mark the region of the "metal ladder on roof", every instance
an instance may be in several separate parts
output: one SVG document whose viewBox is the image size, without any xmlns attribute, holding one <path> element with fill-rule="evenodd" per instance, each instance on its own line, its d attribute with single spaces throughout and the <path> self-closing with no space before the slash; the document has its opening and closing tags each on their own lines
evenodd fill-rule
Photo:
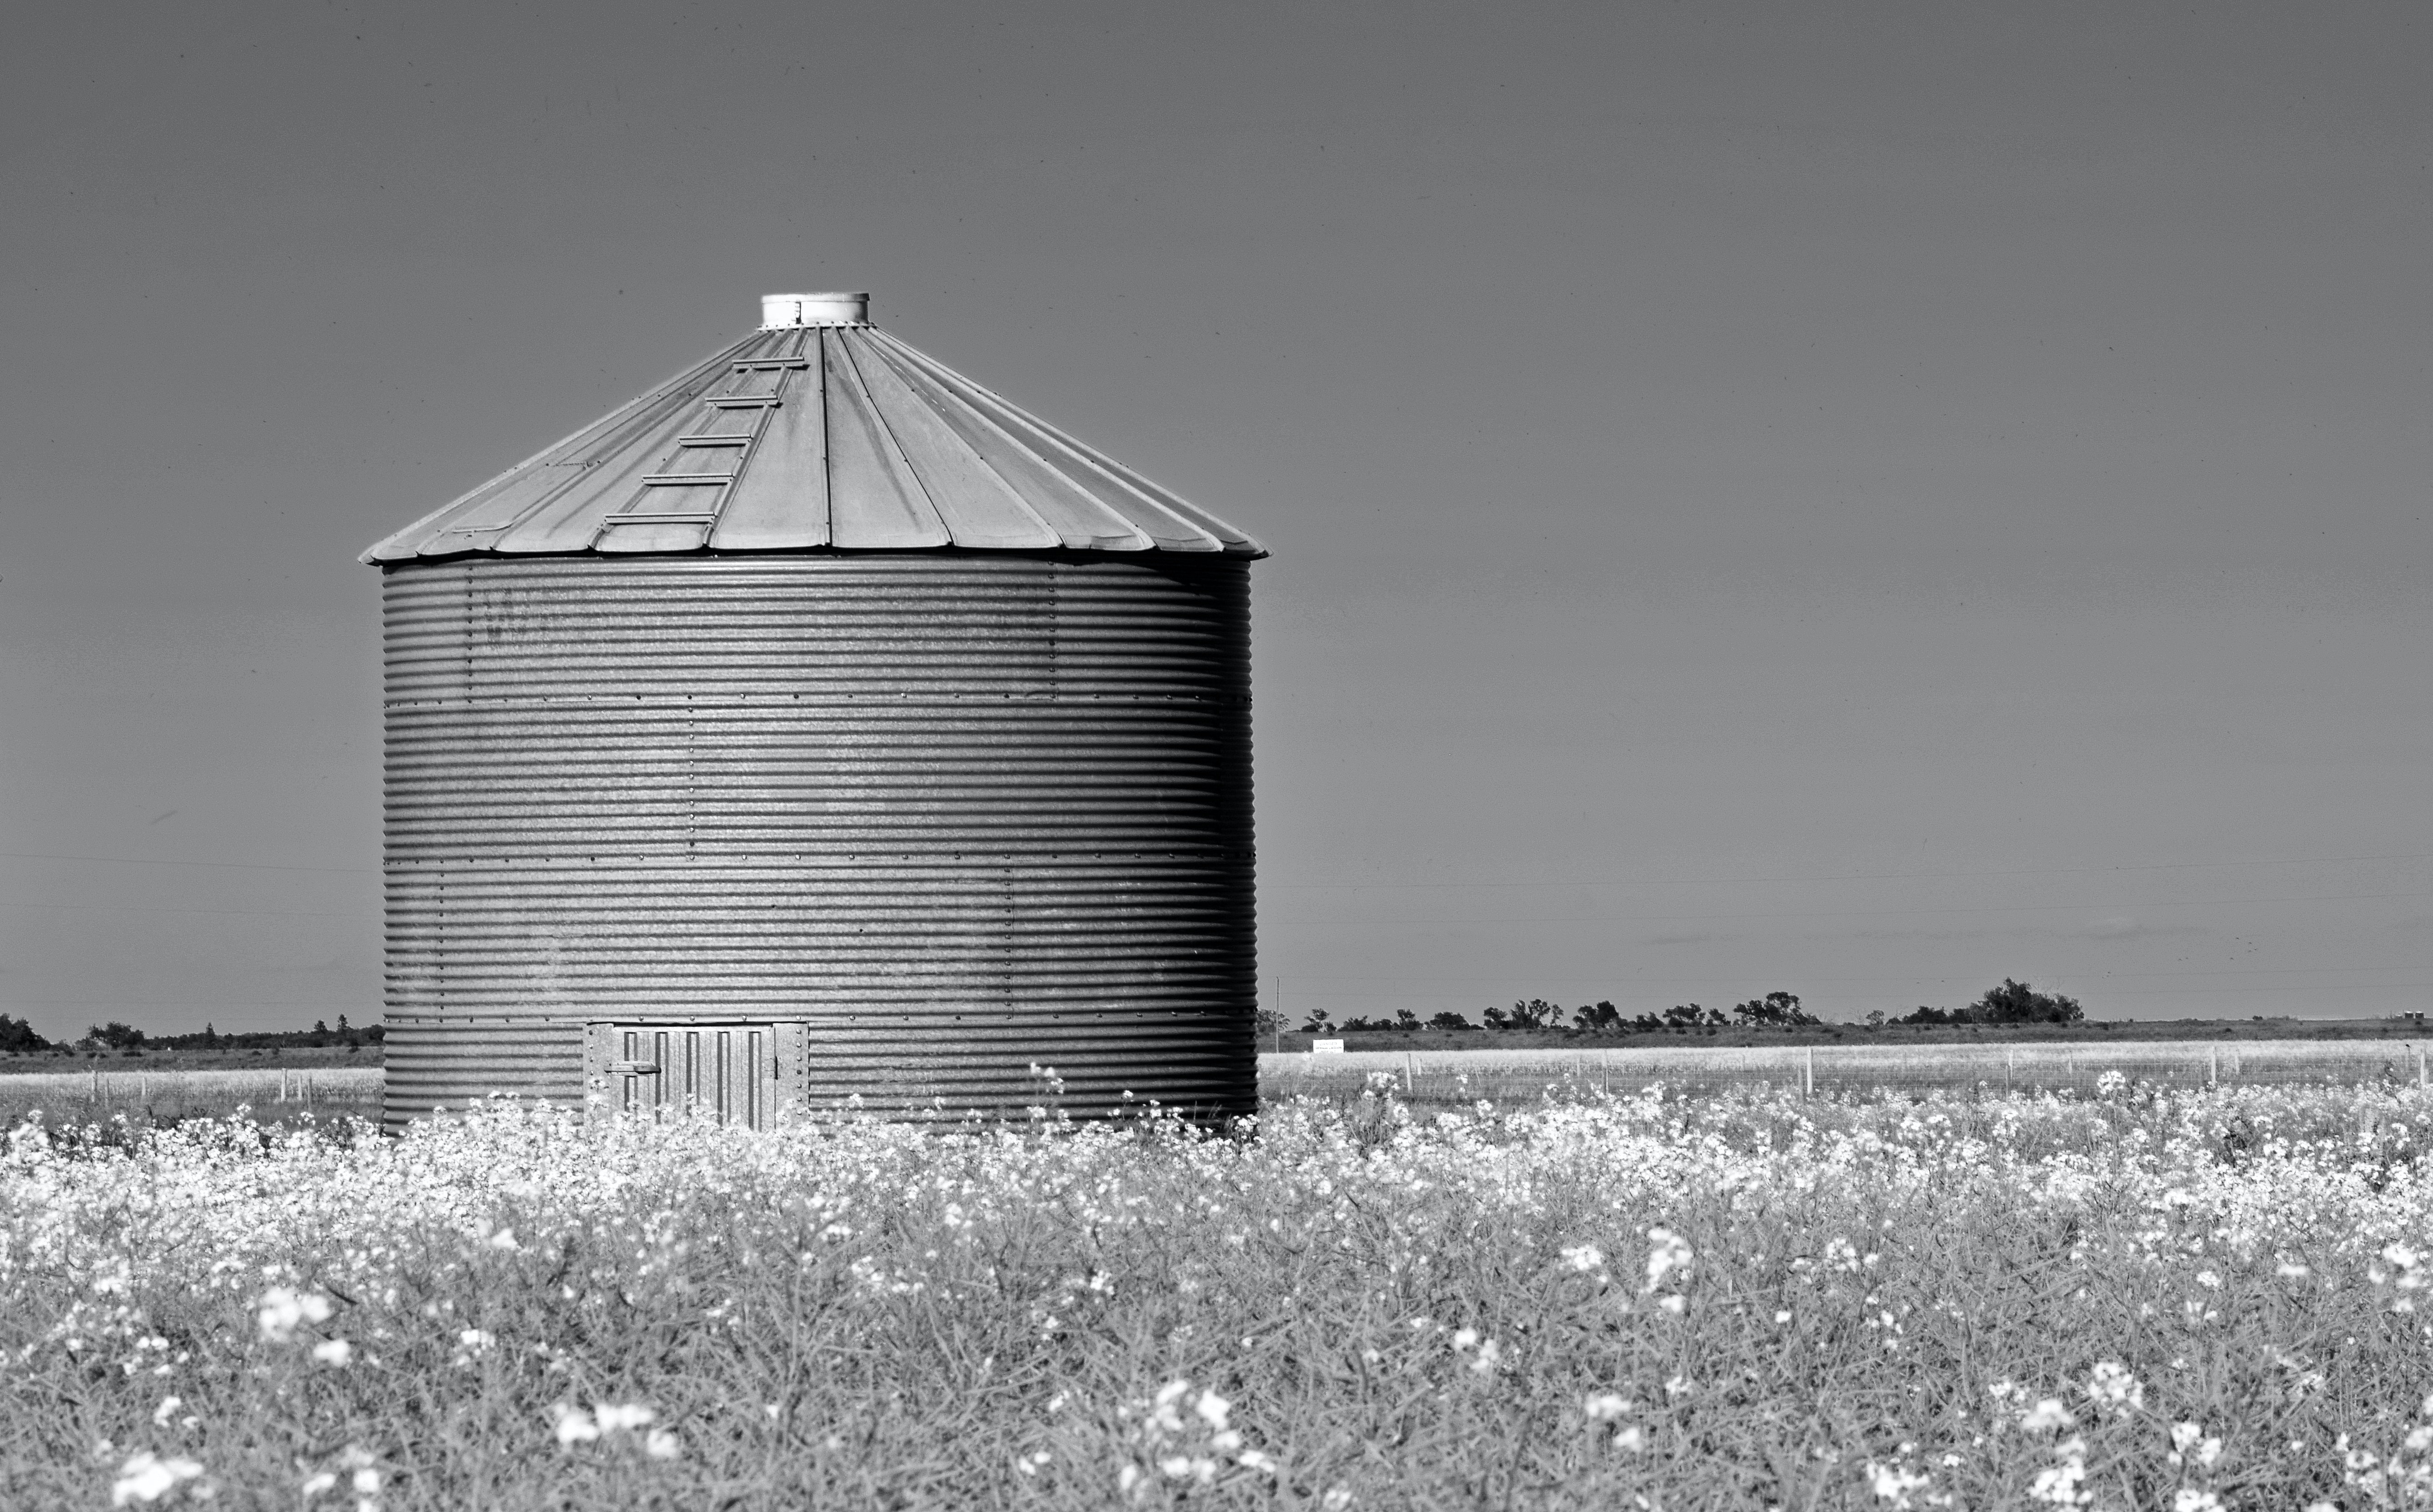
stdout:
<svg viewBox="0 0 2433 1512">
<path fill-rule="evenodd" d="M 737 480 L 769 425 L 771 415 L 786 401 L 793 374 L 812 368 L 817 348 L 801 355 L 743 359 L 734 362 L 721 392 L 705 396 L 702 401 L 708 417 L 692 432 L 677 435 L 658 470 L 645 475 L 626 506 L 604 517 L 591 540 L 592 550 L 662 551 L 692 549 L 706 544 L 727 502 Z M 685 470 L 673 466 L 681 457 L 708 450 L 730 452 L 731 462 L 724 471 Z M 658 507 L 658 501 L 669 488 L 706 492 L 706 499 L 685 500 L 682 507 Z M 727 412 L 751 411 L 749 425 L 740 430 L 719 429 L 721 419 Z M 612 532 L 647 533 L 646 541 L 612 543 Z"/>
</svg>

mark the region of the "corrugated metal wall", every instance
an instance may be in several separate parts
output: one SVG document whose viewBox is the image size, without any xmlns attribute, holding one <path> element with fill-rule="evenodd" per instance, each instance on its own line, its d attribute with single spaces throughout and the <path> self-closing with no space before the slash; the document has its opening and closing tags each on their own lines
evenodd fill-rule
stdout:
<svg viewBox="0 0 2433 1512">
<path fill-rule="evenodd" d="M 1252 1109 L 1255 987 L 1247 569 L 1241 559 L 1168 553 L 902 553 L 786 556 L 470 557 L 384 571 L 387 932 L 391 1120 L 502 1088 L 562 1095 L 579 1085 L 584 1026 L 598 1023 L 805 1022 L 814 1105 L 860 1094 L 869 1106 L 1010 1109 L 1043 1100 L 1029 1064 L 1053 1064 L 1077 1113 L 1114 1107 L 1124 1093 L 1214 1113 Z"/>
</svg>

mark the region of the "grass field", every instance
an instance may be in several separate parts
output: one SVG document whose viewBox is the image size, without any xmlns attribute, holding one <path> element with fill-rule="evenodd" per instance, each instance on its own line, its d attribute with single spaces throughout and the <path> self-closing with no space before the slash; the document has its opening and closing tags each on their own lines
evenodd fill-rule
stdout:
<svg viewBox="0 0 2433 1512">
<path fill-rule="evenodd" d="M 1261 1055 L 1259 1075 L 1265 1096 L 1355 1095 L 1374 1073 L 1392 1073 L 1404 1099 L 1425 1106 L 1540 1097 L 1550 1088 L 1634 1094 L 1655 1085 L 1703 1096 L 1728 1090 L 1787 1089 L 1830 1095 L 1924 1090 L 2068 1091 L 2092 1096 L 2107 1074 L 2159 1086 L 2424 1084 L 2427 1070 L 2423 1043 L 2325 1039 L 2222 1043 L 2207 1041 L 1998 1045 L 1566 1047 Z M 125 1115 L 141 1122 L 230 1113 L 242 1104 L 263 1118 L 285 1118 L 306 1110 L 378 1117 L 380 1068 L 322 1064 L 290 1069 L 111 1070 L 16 1074 L 0 1078 L 0 1120 L 14 1122 L 39 1108 L 54 1126 Z"/>
<path fill-rule="evenodd" d="M 753 1137 L 684 1123 L 592 1129 L 515 1108 L 384 1141 L 357 1125 L 194 1123 L 145 1135 L 20 1126 L 0 1179 L 0 1348 L 8 1351 L 0 1504 L 436 1508 L 864 1506 L 1691 1507 L 2362 1507 L 2425 1498 L 2433 1352 L 2418 1297 L 2433 1264 L 2433 1194 L 2419 1168 L 2433 1096 L 2411 1086 L 2117 1087 L 2092 1096 L 1731 1091 L 1694 1098 L 1569 1088 L 1504 1106 L 1417 1107 L 1383 1080 L 1270 1104 L 1255 1137 L 1215 1138 L 1169 1124 L 945 1130 L 821 1123 Z"/>
<path fill-rule="evenodd" d="M 1538 1096 L 1551 1083 L 1633 1094 L 1654 1084 L 1700 1094 L 1766 1088 L 1835 1093 L 1982 1089 L 1997 1092 L 2049 1090 L 2093 1094 L 2107 1074 L 2158 1086 L 2424 1084 L 2429 1070 L 2424 1052 L 2433 1041 L 2391 1042 L 2329 1039 L 2229 1042 L 2197 1040 L 1977 1045 L 1968 1044 L 1609 1048 L 1534 1048 L 1262 1055 L 1261 1085 L 1272 1096 L 1320 1091 L 1384 1072 L 1394 1076 L 1404 1096 L 1425 1103 Z"/>
<path fill-rule="evenodd" d="M 244 1105 L 264 1119 L 282 1119 L 315 1109 L 325 1115 L 351 1113 L 378 1119 L 383 1072 L 377 1067 L 313 1067 L 293 1069 L 132 1071 L 100 1070 L 57 1073 L 21 1073 L 0 1078 L 0 1124 L 13 1124 L 39 1110 L 53 1127 L 126 1117 L 142 1123 L 229 1114 Z"/>
</svg>

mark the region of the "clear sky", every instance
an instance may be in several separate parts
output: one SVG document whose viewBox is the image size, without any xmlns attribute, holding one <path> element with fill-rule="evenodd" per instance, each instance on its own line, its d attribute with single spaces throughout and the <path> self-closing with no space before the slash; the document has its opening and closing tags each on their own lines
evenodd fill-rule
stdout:
<svg viewBox="0 0 2433 1512">
<path fill-rule="evenodd" d="M 2079 995 L 2097 1015 L 2375 1014 L 2433 1007 L 2433 688 L 2425 675 L 2433 331 L 2433 14 L 2420 5 L 871 4 L 45 6 L 18 15 L 0 67 L 0 1003 L 55 1035 L 109 1017 L 161 1030 L 370 1017 L 379 1003 L 377 579 L 359 549 L 751 328 L 764 291 L 868 288 L 882 325 L 1267 540 L 1254 586 L 1263 972 L 1292 1011 L 1477 1011 L 1518 996 L 1716 1006 L 1781 987 L 1834 1016 L 1963 1001 L 2008 975 Z"/>
</svg>

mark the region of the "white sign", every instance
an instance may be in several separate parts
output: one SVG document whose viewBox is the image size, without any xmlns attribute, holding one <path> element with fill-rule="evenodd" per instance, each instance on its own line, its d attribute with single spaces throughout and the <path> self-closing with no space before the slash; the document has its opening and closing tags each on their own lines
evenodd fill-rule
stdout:
<svg viewBox="0 0 2433 1512">
<path fill-rule="evenodd" d="M 1314 1039 L 1311 1044 L 1311 1053 L 1345 1053 L 1345 1041 L 1341 1039 Z"/>
</svg>

